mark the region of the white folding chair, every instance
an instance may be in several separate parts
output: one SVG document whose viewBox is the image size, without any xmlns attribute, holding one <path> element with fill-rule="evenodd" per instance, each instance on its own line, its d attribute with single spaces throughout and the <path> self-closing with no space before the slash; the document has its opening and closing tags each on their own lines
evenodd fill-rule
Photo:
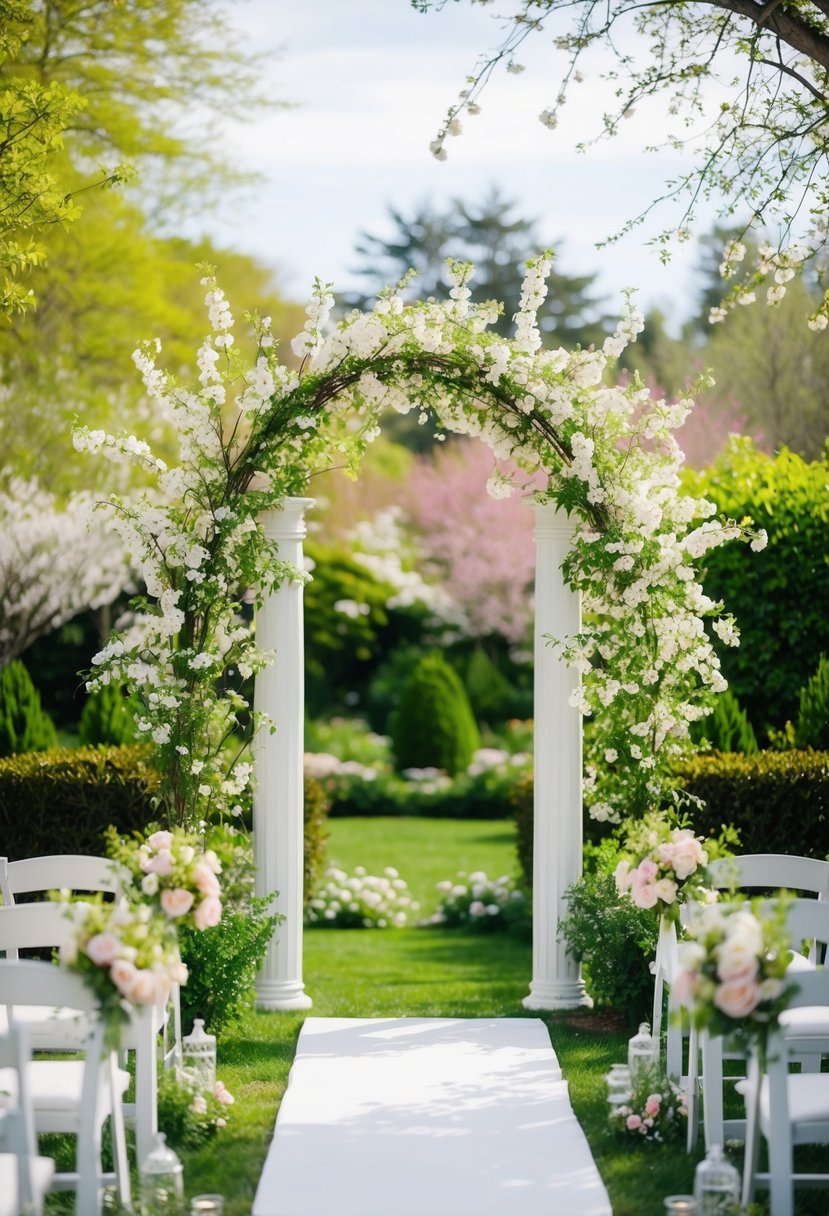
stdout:
<svg viewBox="0 0 829 1216">
<path fill-rule="evenodd" d="M 154 1046 L 158 1032 L 162 1034 L 162 1064 L 165 1069 L 180 1067 L 182 1060 L 182 1041 L 179 985 L 175 984 L 168 1004 L 156 1010 L 136 1012 L 132 1026 L 125 1029 L 122 1041 L 122 1051 L 136 1050 L 135 1085 L 135 1103 L 125 1103 L 125 1117 L 135 1120 L 137 1161 L 142 1162 L 153 1146 L 157 1129 L 157 1062 Z M 15 895 L 44 893 L 54 889 L 68 889 L 74 892 L 102 892 L 120 895 L 130 886 L 131 876 L 125 868 L 109 858 L 83 855 L 52 855 L 11 861 L 0 857 L 0 890 L 5 905 L 15 905 Z M 59 946 L 60 940 L 31 941 L 30 946 Z M 41 1046 L 38 1029 L 31 1027 L 33 1046 Z M 7 946 L 7 957 L 15 957 L 13 946 Z"/>
<path fill-rule="evenodd" d="M 699 1057 L 702 1061 L 701 1080 L 704 1136 L 706 1148 L 723 1143 L 727 1137 L 744 1138 L 746 1127 L 744 1119 L 724 1119 L 724 1081 L 738 1079 L 724 1076 L 724 1059 L 744 1059 L 742 1053 L 730 1050 L 722 1038 L 692 1030 L 689 1051 L 689 1085 L 698 1081 L 694 1074 Z M 795 951 L 787 974 L 793 983 L 799 983 L 802 976 L 814 973 L 814 966 L 798 951 L 803 942 L 811 942 L 810 952 L 824 953 L 829 939 L 829 902 L 813 899 L 793 899 L 786 907 L 786 926 L 789 939 Z M 781 1017 L 781 1025 L 793 1055 L 804 1073 L 820 1072 L 822 1050 L 814 1045 L 822 1040 L 823 1033 L 829 1036 L 829 1008 L 809 1006 L 788 1011 Z M 689 1145 L 692 1137 L 691 1106 L 689 1102 Z M 767 910 L 771 911 L 773 904 L 769 903 Z"/>
<path fill-rule="evenodd" d="M 800 1050 L 799 1041 L 788 1038 L 783 1027 L 769 1039 L 765 1076 L 757 1051 L 753 1052 L 749 1061 L 748 1074 L 741 1087 L 746 1103 L 746 1140 L 742 1203 L 751 1203 L 757 1183 L 770 1187 L 771 1216 L 793 1216 L 795 1184 L 829 1186 L 829 1174 L 795 1174 L 793 1146 L 803 1144 L 829 1144 L 829 1073 L 792 1073 L 789 1068 L 795 1053 Z M 796 978 L 799 990 L 792 999 L 788 1011 L 795 1013 L 804 1008 L 824 1008 L 829 1006 L 829 971 L 821 969 L 813 972 L 798 974 Z M 811 1041 L 815 1052 L 829 1052 L 829 1022 L 827 1018 L 821 1035 L 815 1034 Z M 760 1135 L 768 1144 L 769 1169 L 763 1173 L 758 1172 Z M 824 931 L 829 938 L 829 916 Z"/>
<path fill-rule="evenodd" d="M 73 1133 L 77 1138 L 75 1171 L 53 1175 L 52 1189 L 75 1189 L 77 1216 L 99 1216 L 104 1187 L 115 1180 L 122 1205 L 130 1206 L 130 1183 L 121 1100 L 130 1080 L 127 1073 L 118 1068 L 116 1054 L 104 1047 L 104 1024 L 97 1015 L 98 1000 L 79 976 L 48 963 L 23 960 L 0 962 L 0 988 L 2 999 L 14 1007 L 39 1007 L 47 1013 L 56 1006 L 78 1010 L 82 1017 L 76 1032 L 84 1056 L 80 1059 L 34 1059 L 28 1069 L 35 1128 L 39 1132 Z M 104 1173 L 101 1158 L 102 1129 L 107 1118 L 111 1118 L 115 1174 Z M 14 1078 L 9 1072 L 0 1074 L 0 1088 L 13 1090 Z"/>
<path fill-rule="evenodd" d="M 32 1106 L 29 1091 L 28 1065 L 30 1058 L 25 1028 L 13 1025 L 5 1035 L 0 1036 L 0 1074 L 11 1075 L 12 1084 L 6 1088 L 0 1079 L 0 1105 L 0 1122 L 0 1216 L 18 1216 L 22 1213 L 41 1216 L 44 1195 L 50 1188 L 55 1170 L 53 1159 L 37 1155 Z"/>
</svg>

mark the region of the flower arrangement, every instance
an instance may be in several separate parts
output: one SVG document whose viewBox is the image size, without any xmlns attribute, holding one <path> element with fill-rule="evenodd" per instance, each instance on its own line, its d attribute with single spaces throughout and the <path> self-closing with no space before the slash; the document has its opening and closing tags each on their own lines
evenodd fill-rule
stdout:
<svg viewBox="0 0 829 1216">
<path fill-rule="evenodd" d="M 100 894 L 83 899 L 61 902 L 72 929 L 58 951 L 61 963 L 80 975 L 96 994 L 106 1026 L 106 1043 L 117 1048 L 122 1029 L 130 1020 L 129 1007 L 155 1005 L 167 1000 L 174 983 L 186 984 L 188 969 L 180 960 L 177 933 L 173 922 L 155 913 L 150 905 L 122 900 L 108 902 Z"/>
<path fill-rule="evenodd" d="M 615 1130 L 649 1141 L 662 1143 L 679 1138 L 683 1130 L 681 1119 L 687 1118 L 687 1102 L 685 1094 L 675 1082 L 655 1069 L 640 1070 L 627 1101 L 612 1105 L 609 1117 L 611 1125 Z"/>
<path fill-rule="evenodd" d="M 145 346 L 134 355 L 149 396 L 179 442 L 178 463 L 168 467 L 141 438 L 78 427 L 76 448 L 139 464 L 157 482 L 141 501 L 112 500 L 113 524 L 147 588 L 131 632 L 114 636 L 94 658 L 89 690 L 117 681 L 141 704 L 136 731 L 154 745 L 171 820 L 189 828 L 208 818 L 242 815 L 251 769 L 227 744 L 248 711 L 243 681 L 267 664 L 240 609 L 249 588 L 255 598 L 304 573 L 279 560 L 258 522 L 262 512 L 305 490 L 313 473 L 340 463 L 355 473 L 386 408 L 416 413 L 423 425 L 482 438 L 496 455 L 489 491 L 498 496 L 543 477 L 543 496 L 580 521 L 562 572 L 569 586 L 583 595 L 584 627 L 575 637 L 555 639 L 561 655 L 585 680 L 572 693 L 573 708 L 595 718 L 584 798 L 594 818 L 618 823 L 623 813 L 641 813 L 672 786 L 672 761 L 690 745 L 689 725 L 710 710 L 711 697 L 726 686 L 704 624 L 707 617 L 729 644 L 737 644 L 736 628 L 695 579 L 694 564 L 711 548 L 739 537 L 762 549 L 765 534 L 714 518 L 714 505 L 680 493 L 681 452 L 674 436 L 692 405 L 653 398 L 638 378 L 611 384 L 615 361 L 644 326 L 630 299 L 620 325 L 598 350 L 545 350 L 537 322 L 552 258 L 544 253 L 528 263 L 513 337 L 506 339 L 492 329 L 499 307 L 471 302 L 470 264 L 450 263 L 450 299 L 406 305 L 398 288 L 385 291 L 372 311 L 329 324 L 334 295 L 317 282 L 303 330 L 291 344 L 299 368 L 280 363 L 267 319 L 255 320 L 256 360 L 247 368 L 234 342 L 231 309 L 209 270 L 204 279 L 211 330 L 198 352 L 196 383 L 173 381 L 156 365 L 158 346 Z"/>
<path fill-rule="evenodd" d="M 393 867 L 386 867 L 382 876 L 369 875 L 363 867 L 357 866 L 352 876 L 333 866 L 324 873 L 325 882 L 310 903 L 307 913 L 307 924 L 335 928 L 403 928 L 409 923 L 409 915 L 419 910 L 419 904 L 411 898 L 407 884 Z"/>
<path fill-rule="evenodd" d="M 526 899 L 524 892 L 516 887 L 515 881 L 507 875 L 492 880 L 481 870 L 468 875 L 464 872 L 459 872 L 455 880 L 443 880 L 436 885 L 442 897 L 436 911 L 426 923 L 451 927 L 464 926 L 484 931 L 502 928 L 508 918 L 509 911 L 525 905 Z"/>
<path fill-rule="evenodd" d="M 158 1084 L 158 1120 L 160 1130 L 164 1131 L 170 1144 L 179 1147 L 194 1148 L 203 1143 L 219 1130 L 227 1126 L 229 1113 L 228 1108 L 236 1101 L 221 1081 L 217 1080 L 213 1089 L 204 1090 L 193 1075 L 185 1070 L 169 1069 L 160 1074 Z"/>
<path fill-rule="evenodd" d="M 214 848 L 204 848 L 199 837 L 180 828 L 169 830 L 155 830 L 144 838 L 138 834 L 131 840 L 121 840 L 112 829 L 108 836 L 109 855 L 127 869 L 140 889 L 142 900 L 159 915 L 180 926 L 203 930 L 217 925 L 222 917 L 222 893 L 218 875 L 222 874 L 223 864 Z"/>
<path fill-rule="evenodd" d="M 764 1045 L 769 1029 L 774 1027 L 793 989 L 787 982 L 789 944 L 785 928 L 785 904 L 778 903 L 773 912 L 760 912 L 758 900 L 753 903 L 713 904 L 700 909 L 688 929 L 691 940 L 681 943 L 678 950 L 678 971 L 674 981 L 674 993 L 681 1003 L 689 1008 L 693 1026 L 710 1030 L 713 1034 L 733 1036 L 743 1040 L 757 1039 Z"/>
<path fill-rule="evenodd" d="M 651 812 L 640 820 L 629 824 L 625 845 L 626 856 L 622 857 L 614 873 L 618 893 L 629 897 L 636 907 L 653 911 L 658 915 L 677 922 L 681 904 L 689 899 L 704 901 L 714 896 L 705 889 L 705 866 L 713 857 L 724 855 L 735 838 L 733 830 L 724 829 L 720 837 L 710 841 L 696 836 L 691 828 L 674 823 L 660 812 Z"/>
</svg>

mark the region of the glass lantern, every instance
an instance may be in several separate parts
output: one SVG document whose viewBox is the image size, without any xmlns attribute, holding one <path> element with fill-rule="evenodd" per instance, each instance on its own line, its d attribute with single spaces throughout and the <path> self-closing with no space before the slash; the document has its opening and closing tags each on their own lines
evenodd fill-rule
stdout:
<svg viewBox="0 0 829 1216">
<path fill-rule="evenodd" d="M 605 1078 L 608 1091 L 608 1100 L 611 1106 L 620 1105 L 629 1100 L 631 1095 L 631 1076 L 629 1067 L 625 1064 L 613 1064 Z"/>
<path fill-rule="evenodd" d="M 140 1202 L 141 1216 L 179 1216 L 184 1207 L 183 1170 L 182 1164 L 175 1152 L 166 1145 L 164 1132 L 155 1134 L 154 1146 L 139 1168 Z"/>
<path fill-rule="evenodd" d="M 192 1032 L 182 1039 L 182 1063 L 184 1070 L 196 1080 L 202 1090 L 214 1091 L 216 1080 L 216 1037 L 206 1033 L 204 1029 L 204 1020 L 196 1017 Z"/>
<path fill-rule="evenodd" d="M 644 1022 L 640 1024 L 638 1032 L 629 1040 L 628 1049 L 628 1066 L 630 1071 L 631 1083 L 634 1087 L 641 1078 L 658 1069 L 660 1053 L 660 1044 L 650 1033 L 649 1023 Z"/>
<path fill-rule="evenodd" d="M 740 1201 L 740 1177 L 736 1168 L 726 1160 L 721 1145 L 715 1144 L 710 1147 L 705 1158 L 696 1168 L 694 1186 L 694 1196 L 696 1200 L 698 1216 L 727 1216 Z"/>
</svg>

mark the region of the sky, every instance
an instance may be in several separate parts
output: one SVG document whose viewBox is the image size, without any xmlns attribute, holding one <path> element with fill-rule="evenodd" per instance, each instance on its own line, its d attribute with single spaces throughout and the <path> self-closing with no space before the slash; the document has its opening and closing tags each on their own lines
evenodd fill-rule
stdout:
<svg viewBox="0 0 829 1216">
<path fill-rule="evenodd" d="M 356 287 L 354 246 L 360 232 L 390 236 L 389 205 L 409 216 L 424 201 L 439 207 L 455 197 L 474 204 L 494 186 L 517 204 L 514 213 L 536 221 L 540 240 L 556 249 L 558 270 L 574 274 L 594 273 L 607 310 L 612 313 L 625 288 L 636 288 L 643 307 L 661 306 L 676 323 L 694 308 L 694 243 L 680 246 L 667 268 L 648 242 L 679 213 L 666 203 L 653 219 L 606 249 L 595 245 L 648 205 L 685 163 L 674 152 L 643 153 L 643 147 L 667 135 L 664 101 L 623 123 L 619 135 L 579 155 L 576 142 L 597 133 L 612 96 L 597 71 L 610 62 L 606 54 L 574 93 L 555 132 L 544 127 L 537 116 L 554 101 L 560 56 L 553 47 L 553 30 L 529 38 L 517 57 L 526 70 L 518 75 L 497 70 L 481 100 L 482 114 L 464 120 L 464 133 L 447 143 L 448 161 L 438 162 L 428 146 L 481 54 L 499 45 L 504 26 L 491 9 L 449 2 L 442 12 L 417 13 L 406 0 L 233 0 L 225 11 L 240 34 L 265 55 L 265 84 L 271 94 L 293 104 L 243 125 L 226 125 L 223 137 L 239 165 L 259 171 L 262 180 L 246 203 L 193 222 L 218 240 L 278 267 L 284 293 L 303 300 L 316 276 L 342 290 Z"/>
</svg>

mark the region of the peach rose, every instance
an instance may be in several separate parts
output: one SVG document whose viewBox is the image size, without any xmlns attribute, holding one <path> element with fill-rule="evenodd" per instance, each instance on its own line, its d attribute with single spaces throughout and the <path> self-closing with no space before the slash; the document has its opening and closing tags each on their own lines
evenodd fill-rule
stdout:
<svg viewBox="0 0 829 1216">
<path fill-rule="evenodd" d="M 719 945 L 717 952 L 717 976 L 724 981 L 732 981 L 740 979 L 753 979 L 758 973 L 758 962 L 753 943 L 735 935 L 735 937 L 727 938 Z"/>
<path fill-rule="evenodd" d="M 214 1095 L 217 1101 L 222 1105 L 229 1105 L 234 1104 L 235 1098 L 229 1092 L 221 1080 L 217 1080 L 214 1089 Z"/>
<path fill-rule="evenodd" d="M 664 878 L 653 884 L 654 890 L 659 899 L 668 904 L 675 902 L 678 890 L 677 885 L 674 881 L 668 878 Z"/>
<path fill-rule="evenodd" d="M 645 1112 L 647 1116 L 654 1118 L 659 1114 L 661 1106 L 661 1096 L 657 1094 L 652 1094 L 647 1097 L 645 1105 Z"/>
<path fill-rule="evenodd" d="M 680 967 L 676 973 L 673 984 L 673 996 L 680 1005 L 690 1005 L 696 990 L 696 984 L 698 976 L 697 972 L 684 969 Z"/>
<path fill-rule="evenodd" d="M 116 959 L 111 966 L 109 974 L 113 983 L 124 996 L 128 995 L 136 978 L 137 970 L 133 963 L 124 959 Z"/>
<path fill-rule="evenodd" d="M 754 977 L 727 981 L 718 986 L 714 995 L 714 1003 L 726 1016 L 736 1019 L 744 1018 L 750 1015 L 760 1002 L 760 989 Z"/>
<path fill-rule="evenodd" d="M 90 938 L 85 948 L 85 952 L 95 965 L 108 968 L 118 956 L 121 945 L 120 940 L 111 933 L 99 933 Z"/>
<path fill-rule="evenodd" d="M 195 909 L 194 920 L 196 928 L 202 930 L 215 926 L 220 922 L 222 913 L 222 905 L 220 899 L 214 896 L 206 896 Z"/>
<path fill-rule="evenodd" d="M 155 1004 L 158 999 L 158 989 L 157 978 L 152 971 L 144 969 L 136 969 L 132 984 L 127 993 L 128 999 L 134 1003 L 148 1005 Z"/>
<path fill-rule="evenodd" d="M 214 871 L 203 861 L 199 861 L 194 867 L 192 873 L 193 881 L 202 894 L 210 896 L 218 896 L 220 893 L 220 885 Z"/>
<path fill-rule="evenodd" d="M 638 883 L 649 883 L 656 879 L 658 872 L 658 866 L 651 858 L 645 858 L 631 874 L 631 879 L 635 886 Z"/>
<path fill-rule="evenodd" d="M 174 861 L 171 851 L 166 848 L 162 848 L 155 856 L 149 859 L 144 868 L 149 872 L 164 876 L 171 874 L 174 866 Z"/>
<path fill-rule="evenodd" d="M 163 910 L 170 918 L 177 918 L 186 914 L 193 905 L 194 897 L 192 893 L 181 888 L 175 888 L 162 891 L 160 902 Z"/>
<path fill-rule="evenodd" d="M 633 885 L 632 891 L 632 898 L 635 905 L 640 908 L 647 909 L 653 908 L 656 904 L 658 897 L 655 885 L 651 883 Z"/>
<path fill-rule="evenodd" d="M 673 841 L 671 862 L 678 879 L 683 880 L 695 872 L 698 866 L 706 864 L 707 856 L 699 841 L 689 829 L 678 829 L 673 834 Z"/>
<path fill-rule="evenodd" d="M 640 1116 L 636 1114 L 632 1114 L 627 1117 L 626 1124 L 627 1129 L 632 1131 L 640 1129 L 642 1125 L 642 1120 Z"/>
<path fill-rule="evenodd" d="M 157 831 L 148 837 L 147 843 L 156 851 L 164 849 L 169 850 L 173 842 L 173 836 L 171 832 L 167 831 Z"/>
</svg>

